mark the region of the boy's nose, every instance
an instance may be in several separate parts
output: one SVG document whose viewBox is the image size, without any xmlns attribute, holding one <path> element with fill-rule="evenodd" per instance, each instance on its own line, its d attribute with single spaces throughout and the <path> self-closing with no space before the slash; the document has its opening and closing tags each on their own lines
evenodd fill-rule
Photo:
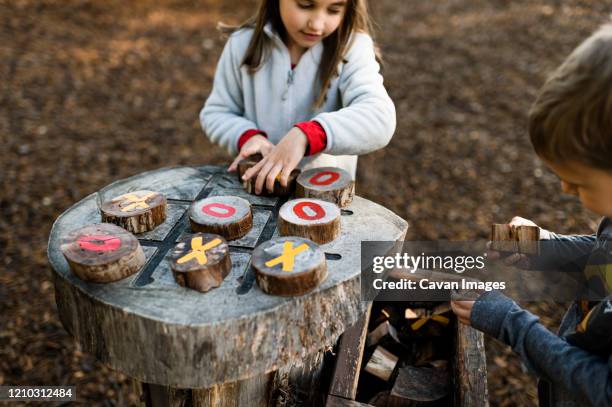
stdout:
<svg viewBox="0 0 612 407">
<path fill-rule="evenodd" d="M 322 19 L 317 17 L 315 17 L 308 20 L 308 29 L 313 31 L 317 33 L 321 33 L 322 32 L 324 27 L 324 23 Z"/>
</svg>

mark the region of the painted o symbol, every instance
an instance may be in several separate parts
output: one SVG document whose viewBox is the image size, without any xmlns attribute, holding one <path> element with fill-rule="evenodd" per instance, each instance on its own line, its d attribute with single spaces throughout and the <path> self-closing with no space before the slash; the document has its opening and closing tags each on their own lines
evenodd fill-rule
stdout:
<svg viewBox="0 0 612 407">
<path fill-rule="evenodd" d="M 121 247 L 121 242 L 120 238 L 114 236 L 106 235 L 86 235 L 78 238 L 77 243 L 80 248 L 90 251 L 94 251 L 111 252 L 116 250 Z"/>
<path fill-rule="evenodd" d="M 201 209 L 203 213 L 219 218 L 226 218 L 230 217 L 236 213 L 236 209 L 234 207 L 221 203 L 209 203 L 211 204 L 204 205 Z"/>
<path fill-rule="evenodd" d="M 336 172 L 332 171 L 323 171 L 313 176 L 309 181 L 311 184 L 320 186 L 329 185 L 336 181 L 340 178 L 340 174 Z"/>
<path fill-rule="evenodd" d="M 322 219 L 325 215 L 325 211 L 322 206 L 314 202 L 300 202 L 294 206 L 293 211 L 295 215 L 302 219 L 307 220 L 313 220 L 311 221 Z M 310 213 L 305 212 L 307 208 Z"/>
</svg>

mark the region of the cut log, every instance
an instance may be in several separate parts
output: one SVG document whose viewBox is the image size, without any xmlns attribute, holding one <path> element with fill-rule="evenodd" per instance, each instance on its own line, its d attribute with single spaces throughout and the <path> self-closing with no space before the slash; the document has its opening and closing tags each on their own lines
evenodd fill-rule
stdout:
<svg viewBox="0 0 612 407">
<path fill-rule="evenodd" d="M 247 170 L 255 165 L 264 158 L 261 154 L 257 153 L 257 154 L 252 155 L 244 159 L 239 162 L 237 168 L 237 172 L 240 182 L 242 182 L 242 177 Z"/>
<path fill-rule="evenodd" d="M 309 240 L 293 236 L 273 239 L 263 243 L 254 250 L 251 262 L 254 269 L 257 283 L 262 290 L 269 294 L 283 296 L 297 296 L 305 294 L 317 287 L 327 276 L 326 260 L 324 253 L 317 244 Z"/>
<path fill-rule="evenodd" d="M 206 292 L 214 288 L 219 287 L 231 270 L 231 262 L 228 244 L 222 236 L 211 234 L 198 233 L 184 238 L 178 243 L 170 254 L 170 266 L 173 272 L 175 279 L 179 285 L 202 292 Z"/>
<path fill-rule="evenodd" d="M 251 206 L 247 200 L 233 196 L 217 196 L 206 198 L 195 202 L 190 206 L 189 215 L 192 230 L 196 232 L 208 233 L 221 235 L 228 240 L 234 240 L 242 237 L 250 231 L 253 225 L 253 218 Z"/>
<path fill-rule="evenodd" d="M 140 270 L 145 262 L 144 252 L 137 239 L 123 228 L 112 224 L 104 223 L 86 226 L 72 231 L 62 238 L 61 250 L 71 269 L 79 278 L 90 282 L 105 283 L 116 281 L 131 275 Z"/>
<path fill-rule="evenodd" d="M 389 406 L 394 407 L 402 407 L 408 405 L 415 405 L 410 402 L 421 402 L 417 405 L 425 406 L 422 402 L 433 402 L 441 399 L 449 395 L 450 389 L 450 376 L 447 370 L 430 367 L 418 367 L 408 366 L 399 369 L 397 378 L 389 396 Z"/>
<path fill-rule="evenodd" d="M 296 190 L 296 197 L 301 198 L 314 198 L 334 203 L 341 208 L 347 207 L 353 200 L 355 189 L 355 184 L 348 172 L 342 169 L 334 167 L 322 167 L 308 170 L 301 173 L 297 179 Z"/>
<path fill-rule="evenodd" d="M 384 321 L 386 322 L 381 323 L 378 327 L 368 334 L 366 341 L 366 346 L 370 347 L 371 346 L 378 345 L 382 340 L 386 338 L 390 338 L 397 343 L 401 343 L 400 342 L 397 331 L 388 321 Z"/>
<path fill-rule="evenodd" d="M 539 227 L 522 225 L 516 227 L 515 231 L 518 242 L 518 248 L 519 252 L 524 254 L 531 255 L 535 255 L 539 254 L 539 247 L 540 231 Z"/>
<path fill-rule="evenodd" d="M 341 223 L 341 212 L 337 205 L 332 203 L 315 199 L 297 199 L 286 202 L 280 209 L 278 220 L 279 231 L 281 236 L 297 236 L 309 239 L 319 244 L 324 244 L 333 241 L 340 235 Z"/>
<path fill-rule="evenodd" d="M 398 357 L 397 357 L 382 347 L 378 345 L 364 369 L 367 372 L 379 378 L 384 381 L 388 381 L 391 377 L 398 362 Z"/>
<path fill-rule="evenodd" d="M 273 191 L 271 192 L 264 186 L 260 194 L 262 196 L 273 196 L 284 197 L 292 195 L 294 193 L 296 185 L 296 180 L 300 174 L 301 170 L 295 169 L 290 174 L 286 187 L 283 187 L 280 182 L 280 172 L 275 181 Z M 255 185 L 257 177 L 255 176 L 246 181 L 242 181 L 242 177 L 246 171 L 258 163 L 263 157 L 259 154 L 254 155 L 246 158 L 238 163 L 238 171 L 237 171 L 244 189 L 251 194 L 255 194 Z"/>
<path fill-rule="evenodd" d="M 491 249 L 497 251 L 510 253 L 514 253 L 518 252 L 518 244 L 514 232 L 513 227 L 507 224 L 493 224 L 491 228 Z"/>
<path fill-rule="evenodd" d="M 160 193 L 146 190 L 140 190 L 121 195 L 103 203 L 100 207 L 102 222 L 115 224 L 133 233 L 142 233 L 153 230 L 157 226 L 164 222 L 166 218 L 166 210 L 167 202 L 165 196 Z"/>
</svg>

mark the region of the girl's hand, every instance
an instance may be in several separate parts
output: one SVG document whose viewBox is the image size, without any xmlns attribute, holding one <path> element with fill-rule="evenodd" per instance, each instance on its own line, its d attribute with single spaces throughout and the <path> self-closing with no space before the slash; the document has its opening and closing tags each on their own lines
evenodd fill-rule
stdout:
<svg viewBox="0 0 612 407">
<path fill-rule="evenodd" d="M 272 192 L 276 178 L 280 173 L 280 182 L 283 187 L 287 186 L 288 180 L 291 173 L 296 167 L 305 154 L 308 143 L 306 136 L 299 128 L 293 127 L 281 140 L 261 161 L 251 168 L 247 170 L 242 179 L 246 181 L 257 175 L 255 186 L 255 193 L 260 194 L 264 185 L 264 181 L 268 191 Z"/>
<path fill-rule="evenodd" d="M 471 321 L 470 321 L 472 309 L 475 301 L 461 301 L 457 300 L 450 302 L 452 310 L 456 315 L 461 323 L 466 325 L 471 326 Z"/>
<path fill-rule="evenodd" d="M 233 172 L 237 170 L 237 166 L 240 161 L 252 155 L 259 153 L 264 157 L 268 155 L 270 151 L 274 148 L 274 144 L 270 142 L 267 138 L 261 135 L 255 135 L 248 140 L 242 147 L 238 155 L 231 164 L 228 169 L 229 172 Z"/>
</svg>

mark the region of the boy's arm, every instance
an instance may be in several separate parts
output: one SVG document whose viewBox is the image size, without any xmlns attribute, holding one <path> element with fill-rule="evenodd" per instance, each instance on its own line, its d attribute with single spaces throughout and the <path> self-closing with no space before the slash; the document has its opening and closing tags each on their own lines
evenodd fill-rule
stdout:
<svg viewBox="0 0 612 407">
<path fill-rule="evenodd" d="M 239 138 L 249 130 L 258 128 L 254 122 L 243 117 L 244 111 L 244 105 L 240 69 L 240 59 L 239 52 L 235 49 L 236 35 L 244 35 L 244 33 L 238 33 L 231 36 L 225 46 L 217 66 L 212 91 L 200 113 L 200 120 L 202 128 L 212 142 L 218 144 L 227 150 L 233 155 L 237 155 Z"/>
<path fill-rule="evenodd" d="M 512 347 L 529 367 L 540 375 L 589 401 L 594 406 L 612 406 L 612 358 L 605 359 L 570 344 L 541 325 L 538 318 L 529 312 L 521 308 L 512 300 L 497 291 L 491 291 L 480 296 L 473 306 L 470 319 L 472 326 L 502 341 Z"/>
<path fill-rule="evenodd" d="M 569 272 L 575 272 L 583 270 L 591 253 L 596 240 L 596 235 L 560 235 L 552 232 L 548 232 L 549 240 L 540 240 L 540 254 L 530 258 L 530 269 L 535 270 L 555 270 Z"/>
<path fill-rule="evenodd" d="M 343 108 L 337 111 L 318 114 L 313 119 L 323 127 L 327 138 L 324 153 L 336 155 L 361 155 L 380 149 L 388 144 L 395 130 L 396 124 L 396 118 L 395 107 L 384 86 L 379 64 L 376 62 L 373 41 L 368 35 L 362 33 L 355 35 L 354 41 L 347 55 L 339 80 L 339 88 L 341 95 Z"/>
</svg>

